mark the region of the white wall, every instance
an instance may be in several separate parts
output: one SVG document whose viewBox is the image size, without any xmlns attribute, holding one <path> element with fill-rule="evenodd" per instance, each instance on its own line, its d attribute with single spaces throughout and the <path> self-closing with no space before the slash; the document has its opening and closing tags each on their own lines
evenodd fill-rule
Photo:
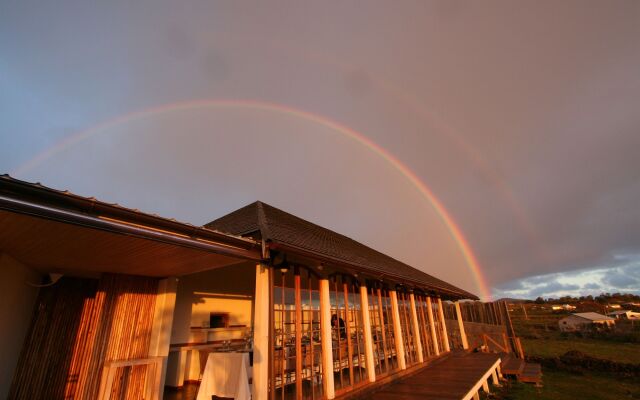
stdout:
<svg viewBox="0 0 640 400">
<path fill-rule="evenodd" d="M 0 398 L 7 398 L 13 375 L 32 317 L 36 298 L 38 293 L 38 289 L 27 285 L 26 282 L 39 283 L 41 278 L 40 274 L 5 254 L 0 254 L 0 380 Z"/>
</svg>

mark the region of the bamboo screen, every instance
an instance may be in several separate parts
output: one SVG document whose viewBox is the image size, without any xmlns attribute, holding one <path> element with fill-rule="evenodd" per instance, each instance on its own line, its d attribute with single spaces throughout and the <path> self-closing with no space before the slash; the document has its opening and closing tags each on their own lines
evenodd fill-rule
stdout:
<svg viewBox="0 0 640 400">
<path fill-rule="evenodd" d="M 493 325 L 506 325 L 500 307 L 500 303 L 492 302 L 487 303 L 477 302 L 461 302 L 459 304 L 463 321 Z M 457 319 L 454 306 L 453 304 L 449 307 L 448 314 L 445 314 L 447 319 Z"/>
<path fill-rule="evenodd" d="M 142 358 L 148 356 L 157 288 L 157 279 L 119 275 L 106 275 L 99 281 L 86 279 L 64 278 L 54 285 L 40 290 L 31 326 L 16 370 L 9 397 L 13 399 L 55 398 L 78 399 L 93 399 L 97 397 L 104 363 L 113 360 Z M 146 366 L 120 369 L 111 394 L 112 399 L 143 398 Z"/>
<path fill-rule="evenodd" d="M 285 272 L 276 271 L 274 275 L 273 312 L 273 360 L 271 368 L 270 398 L 275 399 L 322 399 L 323 395 L 322 378 L 323 380 L 321 343 L 319 282 L 311 273 L 305 270 L 289 270 Z M 300 353 L 300 357 L 295 356 Z"/>
<path fill-rule="evenodd" d="M 391 302 L 387 290 L 371 287 L 369 295 L 369 305 L 370 319 L 372 328 L 374 357 L 376 361 L 375 369 L 378 376 L 384 375 L 395 371 L 399 368 L 396 355 Z"/>
<path fill-rule="evenodd" d="M 426 298 L 422 295 L 415 295 L 416 311 L 418 319 L 419 330 L 423 351 L 424 360 L 427 360 L 435 355 L 435 349 L 434 349 L 431 331 L 431 327 L 429 323 Z"/>
<path fill-rule="evenodd" d="M 446 324 L 444 327 L 439 315 L 439 309 L 437 299 L 432 298 L 432 307 L 434 319 L 435 330 L 439 348 L 442 353 L 445 349 L 444 344 L 443 328 L 446 329 Z"/>
<path fill-rule="evenodd" d="M 358 288 L 345 277 L 335 277 L 331 282 L 331 312 L 332 318 L 331 322 L 334 371 L 334 383 L 336 392 L 343 392 L 366 380 L 364 340 L 361 311 Z"/>
<path fill-rule="evenodd" d="M 406 365 L 409 366 L 418 362 L 417 354 L 417 350 L 413 334 L 411 315 L 411 307 L 409 297 L 409 295 L 401 291 L 397 292 L 399 316 L 405 354 Z"/>
</svg>

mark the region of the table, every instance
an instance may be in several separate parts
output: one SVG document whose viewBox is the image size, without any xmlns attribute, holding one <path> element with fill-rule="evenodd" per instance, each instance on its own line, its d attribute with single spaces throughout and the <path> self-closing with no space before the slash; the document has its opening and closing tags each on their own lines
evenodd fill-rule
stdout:
<svg viewBox="0 0 640 400">
<path fill-rule="evenodd" d="M 212 352 L 208 356 L 196 400 L 210 400 L 213 395 L 221 397 L 228 397 L 237 400 L 251 400 L 251 393 L 249 385 L 249 372 L 250 366 L 249 353 L 245 352 Z"/>
</svg>

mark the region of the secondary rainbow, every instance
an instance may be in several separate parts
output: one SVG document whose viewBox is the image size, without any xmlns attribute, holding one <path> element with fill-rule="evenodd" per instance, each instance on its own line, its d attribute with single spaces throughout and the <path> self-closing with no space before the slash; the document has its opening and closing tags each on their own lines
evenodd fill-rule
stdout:
<svg viewBox="0 0 640 400">
<path fill-rule="evenodd" d="M 491 292 L 477 260 L 468 242 L 458 226 L 442 204 L 424 182 L 407 166 L 388 151 L 377 144 L 363 134 L 341 124 L 319 115 L 280 104 L 249 100 L 210 100 L 204 99 L 177 103 L 173 103 L 129 113 L 103 122 L 78 133 L 70 135 L 53 145 L 11 172 L 14 176 L 19 176 L 31 170 L 52 156 L 73 145 L 112 127 L 134 120 L 173 111 L 203 108 L 241 108 L 268 111 L 292 116 L 319 124 L 341 133 L 347 136 L 370 149 L 385 160 L 409 180 L 412 184 L 430 204 L 441 219 L 459 248 L 470 270 L 482 297 L 486 300 L 491 300 Z"/>
</svg>

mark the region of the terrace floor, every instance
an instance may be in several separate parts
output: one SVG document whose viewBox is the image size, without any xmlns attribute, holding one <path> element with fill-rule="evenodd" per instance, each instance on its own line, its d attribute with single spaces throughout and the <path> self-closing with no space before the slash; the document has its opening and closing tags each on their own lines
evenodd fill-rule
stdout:
<svg viewBox="0 0 640 400">
<path fill-rule="evenodd" d="M 386 385 L 362 398 L 381 400 L 410 400 L 417 399 L 424 400 L 428 399 L 453 400 L 471 399 L 483 385 L 488 383 L 500 360 L 500 355 L 491 353 L 477 353 L 455 352 L 448 357 L 434 363 L 407 377 Z"/>
<path fill-rule="evenodd" d="M 450 355 L 427 366 L 422 368 L 416 373 L 383 386 L 376 390 L 357 398 L 362 399 L 389 400 L 426 400 L 430 399 L 447 400 L 456 400 L 471 399 L 476 394 L 483 384 L 491 379 L 491 372 L 496 370 L 501 355 L 492 353 L 470 353 L 459 351 L 453 351 Z M 181 391 L 167 391 L 164 396 L 165 400 L 190 400 L 195 399 L 198 387 L 195 383 L 186 384 Z"/>
</svg>

